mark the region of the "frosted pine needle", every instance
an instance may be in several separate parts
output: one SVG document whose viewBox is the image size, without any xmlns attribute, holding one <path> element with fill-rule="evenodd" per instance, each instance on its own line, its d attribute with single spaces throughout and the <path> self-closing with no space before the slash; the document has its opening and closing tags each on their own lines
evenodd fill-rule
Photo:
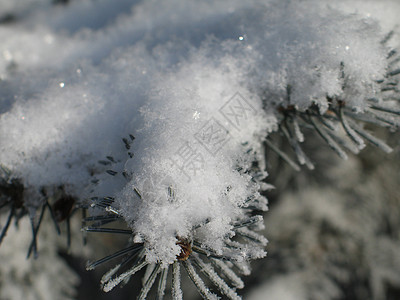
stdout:
<svg viewBox="0 0 400 300">
<path fill-rule="evenodd" d="M 267 241 L 250 229 L 263 219 L 256 216 L 240 221 L 232 222 L 232 228 L 246 238 L 251 237 L 251 247 L 246 247 L 246 245 L 238 242 L 232 242 L 228 237 L 225 242 L 224 253 L 217 253 L 196 241 L 196 234 L 194 229 L 192 240 L 177 238 L 177 243 L 181 248 L 181 252 L 172 265 L 172 279 L 171 287 L 173 299 L 182 299 L 182 292 L 180 286 L 180 265 L 182 265 L 204 299 L 216 299 L 216 295 L 207 287 L 201 277 L 203 276 L 212 282 L 219 291 L 230 299 L 240 299 L 235 290 L 244 286 L 241 280 L 232 269 L 233 265 L 226 262 L 234 262 L 236 266 L 240 265 L 246 270 L 249 259 L 255 259 L 266 255 L 262 248 Z M 102 264 L 119 258 L 121 262 L 104 275 L 102 280 L 103 290 L 107 292 L 111 290 L 122 282 L 126 282 L 132 276 L 141 269 L 147 266 L 150 270 L 150 274 L 145 282 L 139 297 L 141 299 L 146 297 L 158 278 L 157 295 L 162 299 L 169 281 L 168 277 L 170 265 L 164 265 L 161 260 L 158 264 L 149 264 L 146 260 L 145 254 L 146 244 L 140 243 L 134 244 L 99 260 L 87 264 L 87 270 L 92 270 Z M 83 229 L 90 232 L 121 233 L 116 228 L 115 232 L 110 228 L 96 227 L 92 226 Z M 86 223 L 92 220 L 96 222 L 101 218 L 99 217 L 86 218 Z M 255 247 L 260 250 L 255 251 L 249 250 Z M 226 280 L 231 283 L 234 287 L 229 286 Z M 128 266 L 128 271 L 121 271 Z M 206 223 L 199 227 L 206 226 L 207 222 L 203 223 Z M 108 215 L 103 217 L 108 220 Z M 115 221 L 115 218 L 109 219 Z"/>
<path fill-rule="evenodd" d="M 305 165 L 310 169 L 315 169 L 312 161 L 304 152 L 300 144 L 304 142 L 304 131 L 313 131 L 322 138 L 331 149 L 341 158 L 347 159 L 346 150 L 356 154 L 365 147 L 367 142 L 387 153 L 391 152 L 392 148 L 379 138 L 374 136 L 363 128 L 363 124 L 370 124 L 395 130 L 400 127 L 400 89 L 399 85 L 400 77 L 400 57 L 396 50 L 389 51 L 387 60 L 388 64 L 386 75 L 383 79 L 376 81 L 379 90 L 375 98 L 365 99 L 365 107 L 361 109 L 347 105 L 347 98 L 352 96 L 346 94 L 347 77 L 344 71 L 339 76 L 343 83 L 343 89 L 342 94 L 334 97 L 326 97 L 328 107 L 323 113 L 318 105 L 313 105 L 305 110 L 298 110 L 291 100 L 291 87 L 287 87 L 287 103 L 280 106 L 278 110 L 281 115 L 279 126 L 279 132 L 289 144 L 295 154 L 297 162 L 301 165 Z M 300 170 L 299 165 L 268 139 L 265 145 L 277 154 L 296 170 Z"/>
</svg>

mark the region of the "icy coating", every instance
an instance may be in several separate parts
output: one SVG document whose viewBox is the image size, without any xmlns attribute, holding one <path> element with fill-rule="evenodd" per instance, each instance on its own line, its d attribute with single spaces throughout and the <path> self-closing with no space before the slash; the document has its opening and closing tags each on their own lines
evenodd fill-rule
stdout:
<svg viewBox="0 0 400 300">
<path fill-rule="evenodd" d="M 384 35 L 374 20 L 362 16 L 345 14 L 328 7 L 325 1 L 221 1 L 215 2 L 145 1 L 132 4 L 127 1 L 72 1 L 69 6 L 62 9 L 47 7 L 46 11 L 29 9 L 31 4 L 10 6 L 10 12 L 26 18 L 19 25 L 8 24 L 0 27 L 0 88 L 3 96 L 0 100 L 0 163 L 6 166 L 34 193 L 44 186 L 64 186 L 68 193 L 83 199 L 94 195 L 115 197 L 117 210 L 125 219 L 136 235 L 136 240 L 147 243 L 146 259 L 150 262 L 172 263 L 180 252 L 177 237 L 190 238 L 199 224 L 208 223 L 198 230 L 203 244 L 217 252 L 221 250 L 223 238 L 233 235 L 232 222 L 243 217 L 247 198 L 259 198 L 259 209 L 266 210 L 266 200 L 259 195 L 260 182 L 251 180 L 254 174 L 243 172 L 256 160 L 263 169 L 262 142 L 268 133 L 276 129 L 276 108 L 282 105 L 293 105 L 303 111 L 315 102 L 323 112 L 327 107 L 326 96 L 336 96 L 358 111 L 364 110 L 365 100 L 376 95 L 376 81 L 384 77 L 386 50 L 380 42 Z M 109 156 L 116 160 L 116 165 L 104 166 L 97 162 Z M 135 137 L 128 148 L 121 140 L 131 134 Z M 39 205 L 38 197 L 31 197 L 32 206 Z M 94 188 L 90 182 L 95 177 L 101 180 Z M 94 18 L 76 18 L 89 12 Z M 348 85 L 343 86 L 343 75 Z M 106 14 L 112 7 L 113 13 Z M 290 100 L 287 95 L 290 86 Z"/>
</svg>

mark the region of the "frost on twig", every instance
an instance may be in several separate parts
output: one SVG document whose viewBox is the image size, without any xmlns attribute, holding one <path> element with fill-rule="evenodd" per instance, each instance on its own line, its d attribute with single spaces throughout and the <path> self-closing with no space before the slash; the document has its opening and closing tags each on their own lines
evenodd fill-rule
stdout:
<svg viewBox="0 0 400 300">
<path fill-rule="evenodd" d="M 348 157 L 344 149 L 356 154 L 365 147 L 367 142 L 377 147 L 384 152 L 390 153 L 393 149 L 383 141 L 364 129 L 364 125 L 373 125 L 388 128 L 393 131 L 400 127 L 400 70 L 400 58 L 397 49 L 390 49 L 386 57 L 386 71 L 382 78 L 369 82 L 376 87 L 376 92 L 356 105 L 353 100 L 354 96 L 351 85 L 354 78 L 347 76 L 344 63 L 342 61 L 338 79 L 342 84 L 341 91 L 333 95 L 326 95 L 325 104 L 313 104 L 305 109 L 298 109 L 296 101 L 292 101 L 292 87 L 287 85 L 287 100 L 279 106 L 277 110 L 281 114 L 278 132 L 283 136 L 292 149 L 300 165 L 305 165 L 310 169 L 315 169 L 312 161 L 304 152 L 300 144 L 304 142 L 303 131 L 308 132 L 313 131 L 322 138 L 333 151 L 340 157 L 344 159 Z M 267 139 L 266 146 L 277 154 L 298 172 L 299 166 L 290 157 Z M 392 31 L 387 38 L 382 39 L 381 45 L 385 46 L 393 35 Z"/>
<path fill-rule="evenodd" d="M 102 283 L 103 290 L 108 292 L 121 283 L 125 283 L 137 272 L 147 266 L 144 282 L 139 298 L 145 298 L 158 278 L 158 286 L 157 293 L 161 299 L 164 295 L 168 281 L 167 274 L 172 273 L 171 286 L 173 299 L 182 299 L 182 291 L 180 287 L 180 265 L 182 265 L 204 299 L 213 299 L 217 297 L 205 284 L 201 276 L 212 282 L 219 291 L 230 299 L 240 299 L 235 290 L 237 288 L 243 288 L 243 283 L 233 269 L 233 265 L 240 270 L 248 270 L 248 264 L 250 260 L 265 257 L 264 248 L 267 242 L 265 238 L 253 231 L 262 227 L 262 216 L 251 216 L 254 207 L 259 207 L 258 197 L 250 197 L 238 209 L 242 211 L 228 224 L 227 233 L 219 232 L 226 226 L 224 220 L 214 219 L 212 212 L 202 221 L 194 224 L 186 235 L 181 237 L 178 233 L 183 225 L 181 220 L 171 220 L 163 226 L 174 227 L 174 231 L 172 248 L 167 244 L 162 246 L 161 243 L 168 243 L 169 237 L 163 232 L 164 241 L 160 238 L 156 246 L 150 237 L 146 237 L 146 232 L 140 232 L 141 226 L 135 227 L 134 223 L 127 223 L 133 230 L 113 228 L 113 224 L 124 219 L 124 203 L 107 196 L 102 198 L 93 197 L 91 208 L 94 215 L 84 219 L 85 224 L 91 224 L 83 228 L 84 231 L 108 234 L 122 234 L 130 236 L 130 246 L 94 262 L 88 262 L 87 269 L 92 270 L 104 263 L 115 260 L 120 260 L 118 264 L 103 276 Z M 165 187 L 166 191 L 164 198 L 160 199 L 155 203 L 158 207 L 176 205 L 180 194 L 169 185 Z M 142 188 L 140 192 L 134 190 L 132 195 L 142 201 L 151 201 L 150 194 Z M 251 174 L 256 183 L 257 168 L 253 166 L 250 170 L 241 167 L 239 172 Z M 232 188 L 227 188 L 221 196 L 228 197 Z M 167 259 L 170 251 L 174 256 L 172 263 Z M 154 247 L 158 247 L 157 256 L 153 253 Z M 209 241 L 208 236 L 220 236 Z M 172 272 L 168 271 L 172 264 Z M 101 182 L 97 188 L 101 189 Z M 107 181 L 105 176 L 102 181 Z M 150 219 L 148 224 L 154 221 Z M 152 232 L 153 236 L 158 233 Z"/>
</svg>

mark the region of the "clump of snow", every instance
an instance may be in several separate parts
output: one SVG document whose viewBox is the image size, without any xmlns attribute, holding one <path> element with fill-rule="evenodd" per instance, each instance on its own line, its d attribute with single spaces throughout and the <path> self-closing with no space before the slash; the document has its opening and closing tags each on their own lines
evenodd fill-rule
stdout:
<svg viewBox="0 0 400 300">
<path fill-rule="evenodd" d="M 384 76 L 386 66 L 385 57 L 385 49 L 380 43 L 382 34 L 376 21 L 355 15 L 345 15 L 326 7 L 323 2 L 312 5 L 308 1 L 300 3 L 280 3 L 265 11 L 259 9 L 253 18 L 258 18 L 257 31 L 246 33 L 246 37 L 253 49 L 257 49 L 262 59 L 259 63 L 261 67 L 257 68 L 257 82 L 258 88 L 264 88 L 266 106 L 274 106 L 280 102 L 285 105 L 293 105 L 304 111 L 313 102 L 323 107 L 327 106 L 326 96 L 337 97 L 347 102 L 351 106 L 360 110 L 364 107 L 366 98 L 371 97 L 376 93 L 376 80 Z M 343 74 L 348 84 L 344 85 Z M 264 27 L 264 31 L 259 30 Z"/>
<path fill-rule="evenodd" d="M 136 128 L 131 150 L 136 155 L 126 164 L 125 169 L 133 174 L 133 180 L 129 182 L 118 199 L 118 203 L 126 219 L 135 231 L 143 235 L 158 254 L 153 256 L 162 259 L 162 255 L 155 247 L 174 249 L 165 260 L 172 263 L 180 249 L 176 245 L 176 236 L 189 237 L 192 228 L 208 219 L 212 220 L 207 226 L 212 237 L 207 240 L 214 244 L 232 233 L 230 223 L 242 215 L 240 209 L 245 200 L 253 195 L 254 189 L 249 189 L 252 177 L 235 171 L 236 167 L 250 167 L 238 165 L 238 159 L 246 154 L 247 149 L 259 149 L 261 138 L 267 134 L 268 120 L 261 108 L 261 102 L 248 96 L 245 90 L 239 92 L 238 78 L 241 74 L 240 70 L 224 69 L 219 66 L 209 65 L 203 57 L 195 55 L 192 62 L 188 62 L 179 70 L 161 77 L 154 82 L 159 89 L 150 94 L 148 103 L 141 109 L 144 126 Z M 169 186 L 174 190 L 174 199 L 168 200 L 167 193 Z M 227 67 L 233 58 L 228 58 L 222 64 Z M 144 192 L 141 199 L 137 194 L 135 188 Z M 143 185 L 148 180 L 152 181 L 152 187 Z M 241 144 L 247 141 L 252 141 L 246 148 Z M 238 87 L 234 94 L 231 91 L 233 85 Z M 236 118 L 228 114 L 237 114 Z M 195 69 L 195 78 L 192 74 Z"/>
</svg>

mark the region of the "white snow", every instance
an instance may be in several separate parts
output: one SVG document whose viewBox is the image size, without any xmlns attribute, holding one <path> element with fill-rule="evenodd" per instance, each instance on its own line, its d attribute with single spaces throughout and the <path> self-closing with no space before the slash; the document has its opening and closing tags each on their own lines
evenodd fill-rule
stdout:
<svg viewBox="0 0 400 300">
<path fill-rule="evenodd" d="M 337 97 L 361 112 L 367 99 L 376 94 L 376 81 L 384 75 L 386 50 L 379 42 L 385 34 L 373 18 L 340 12 L 326 5 L 331 2 L 250 1 L 188 2 L 182 1 L 145 1 L 141 3 L 94 1 L 73 1 L 62 9 L 41 0 L 44 9 L 30 11 L 27 6 L 17 6 L 11 1 L 1 1 L 0 6 L 18 17 L 15 23 L 0 25 L 0 89 L 0 162 L 12 170 L 32 191 L 44 186 L 64 185 L 68 193 L 84 198 L 93 195 L 117 197 L 116 206 L 133 230 L 147 245 L 146 259 L 150 262 L 172 263 L 181 249 L 176 244 L 176 236 L 187 237 L 193 234 L 192 228 L 208 219 L 212 220 L 203 228 L 204 244 L 218 252 L 222 250 L 222 238 L 233 234 L 231 223 L 244 215 L 242 207 L 248 197 L 256 196 L 260 187 L 249 175 L 235 169 L 250 167 L 252 154 L 245 154 L 250 148 L 257 153 L 256 158 L 263 164 L 261 141 L 271 131 L 276 129 L 276 107 L 292 104 L 302 110 L 317 102 L 323 111 L 327 106 L 326 96 Z M 121 139 L 130 134 L 136 136 L 130 148 L 135 157 L 129 159 Z M 114 167 L 132 174 L 132 180 L 126 180 L 119 174 L 113 177 L 103 172 Z M 97 162 L 109 155 L 120 161 L 117 165 L 103 166 Z M 90 195 L 92 174 L 101 181 Z M 341 69 L 350 83 L 342 88 Z M 286 102 L 288 85 L 291 89 L 290 101 Z M 174 193 L 173 200 L 168 194 L 169 186 Z M 17 21 L 21 13 L 26 17 Z"/>
</svg>

